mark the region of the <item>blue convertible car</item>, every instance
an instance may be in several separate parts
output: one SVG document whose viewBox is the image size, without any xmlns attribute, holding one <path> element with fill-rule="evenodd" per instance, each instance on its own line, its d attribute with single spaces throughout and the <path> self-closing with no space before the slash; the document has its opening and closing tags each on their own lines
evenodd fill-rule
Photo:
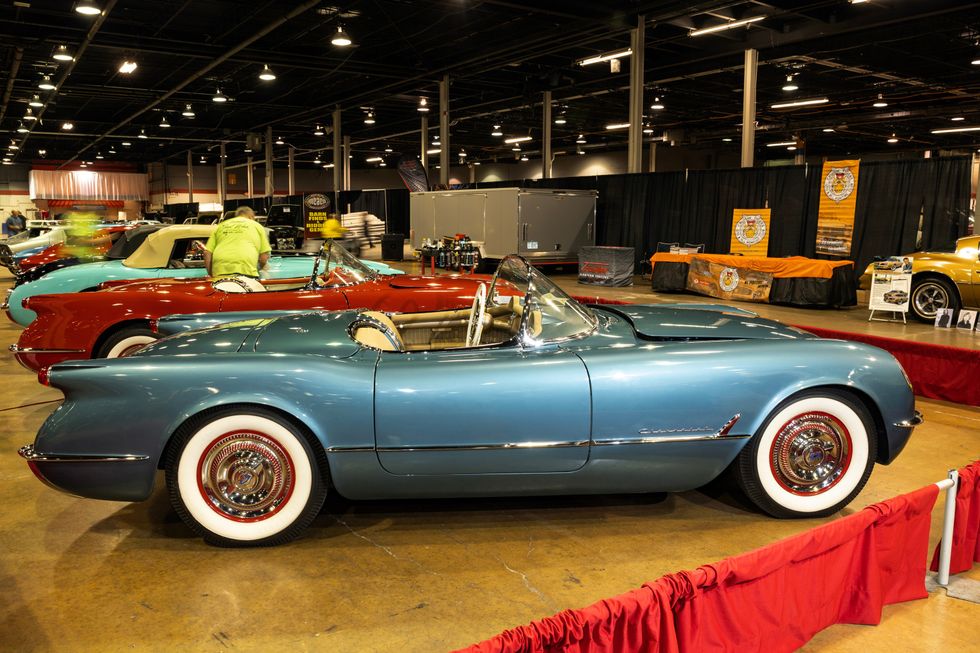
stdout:
<svg viewBox="0 0 980 653">
<path fill-rule="evenodd" d="M 297 536 L 317 514 L 329 489 L 351 498 L 444 497 L 681 491 L 704 485 L 732 465 L 738 483 L 761 510 L 778 517 L 823 516 L 841 509 L 859 493 L 877 462 L 887 464 L 900 453 L 920 418 L 907 377 L 895 359 L 884 351 L 860 344 L 823 339 L 737 309 L 675 306 L 582 306 L 519 258 L 508 257 L 501 264 L 489 288 L 482 284 L 470 309 L 393 315 L 363 310 L 268 316 L 171 335 L 123 359 L 71 361 L 41 372 L 42 381 L 62 390 L 66 398 L 21 453 L 41 480 L 67 492 L 90 498 L 136 501 L 152 494 L 156 470 L 163 467 L 174 508 L 187 524 L 211 543 L 232 546 L 276 545 Z"/>
</svg>

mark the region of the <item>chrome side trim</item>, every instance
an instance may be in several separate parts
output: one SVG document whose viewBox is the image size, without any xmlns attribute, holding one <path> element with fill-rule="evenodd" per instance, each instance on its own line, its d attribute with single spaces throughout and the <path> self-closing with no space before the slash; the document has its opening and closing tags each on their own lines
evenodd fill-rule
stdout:
<svg viewBox="0 0 980 653">
<path fill-rule="evenodd" d="M 904 420 L 900 422 L 895 423 L 892 425 L 896 427 L 907 428 L 912 428 L 921 424 L 924 422 L 924 418 L 922 414 L 918 410 L 914 410 L 914 416 L 910 419 Z"/>
<path fill-rule="evenodd" d="M 377 453 L 414 452 L 418 451 L 431 452 L 468 451 L 503 450 L 553 448 L 564 448 L 587 447 L 591 444 L 587 439 L 580 441 L 554 442 L 532 442 L 510 443 L 479 445 L 440 446 L 390 447 L 376 448 Z"/>
<path fill-rule="evenodd" d="M 649 437 L 625 439 L 617 439 L 597 440 L 593 442 L 594 446 L 624 445 L 639 444 L 659 444 L 683 442 L 716 441 L 725 441 L 747 439 L 752 435 L 725 435 L 707 434 L 705 435 L 667 435 L 660 437 Z"/>
<path fill-rule="evenodd" d="M 50 349 L 28 348 L 20 348 L 16 343 L 11 345 L 7 348 L 14 354 L 21 353 L 85 353 L 86 350 L 82 349 Z"/>
<path fill-rule="evenodd" d="M 46 455 L 36 453 L 33 445 L 27 445 L 22 447 L 18 450 L 18 454 L 23 458 L 29 462 L 52 462 L 56 463 L 65 462 L 136 462 L 148 460 L 150 456 L 138 455 L 97 455 L 75 454 L 66 454 Z"/>
<path fill-rule="evenodd" d="M 377 450 L 373 447 L 357 447 L 353 446 L 349 447 L 339 446 L 337 447 L 325 447 L 325 452 L 330 453 L 345 453 L 349 452 L 362 453 L 372 453 Z"/>
</svg>

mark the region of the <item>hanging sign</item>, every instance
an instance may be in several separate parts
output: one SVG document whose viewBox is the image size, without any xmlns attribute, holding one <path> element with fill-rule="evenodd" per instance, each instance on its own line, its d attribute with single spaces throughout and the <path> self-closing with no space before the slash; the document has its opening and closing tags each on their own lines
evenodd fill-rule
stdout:
<svg viewBox="0 0 980 653">
<path fill-rule="evenodd" d="M 737 254 L 766 257 L 768 253 L 768 246 L 771 218 L 771 209 L 734 209 L 730 253 Z"/>
<path fill-rule="evenodd" d="M 397 166 L 397 170 L 403 182 L 410 192 L 422 192 L 430 190 L 426 171 L 419 158 L 403 156 L 398 162 Z"/>
<path fill-rule="evenodd" d="M 850 256 L 854 225 L 858 184 L 859 160 L 845 160 L 841 161 L 828 161 L 824 163 L 821 176 L 821 186 L 818 216 L 816 246 L 815 250 L 817 254 L 840 256 Z"/>
<path fill-rule="evenodd" d="M 326 194 L 320 193 L 312 193 L 303 195 L 303 204 L 305 232 L 306 238 L 320 238 L 323 226 L 331 209 L 331 200 Z"/>
</svg>

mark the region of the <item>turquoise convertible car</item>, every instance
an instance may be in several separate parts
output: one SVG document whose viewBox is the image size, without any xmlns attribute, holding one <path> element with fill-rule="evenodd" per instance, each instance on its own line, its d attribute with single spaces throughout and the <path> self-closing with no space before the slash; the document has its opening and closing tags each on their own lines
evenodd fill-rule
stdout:
<svg viewBox="0 0 980 653">
<path fill-rule="evenodd" d="M 166 469 L 166 484 L 176 513 L 209 543 L 227 546 L 272 545 L 293 539 L 316 517 L 329 490 L 353 499 L 496 496 L 680 491 L 700 487 L 732 466 L 739 485 L 761 510 L 778 517 L 824 516 L 843 508 L 861 491 L 875 464 L 893 461 L 921 421 L 907 377 L 891 354 L 863 344 L 823 339 L 737 309 L 683 305 L 581 306 L 517 256 L 504 258 L 489 288 L 481 283 L 470 309 L 394 314 L 363 310 L 272 315 L 170 335 L 125 358 L 65 362 L 41 371 L 39 380 L 63 391 L 65 399 L 20 454 L 45 483 L 78 496 L 127 502 L 150 497 L 158 468 Z"/>
<path fill-rule="evenodd" d="M 19 285 L 9 290 L 3 306 L 12 320 L 23 326 L 29 325 L 37 315 L 22 305 L 23 299 L 37 295 L 93 290 L 104 281 L 133 279 L 204 277 L 205 273 L 203 259 L 193 246 L 194 241 L 206 241 L 215 225 L 176 225 L 163 228 L 149 235 L 136 251 L 124 260 L 109 260 L 82 264 L 51 271 L 36 280 Z M 272 256 L 265 269 L 271 279 L 309 277 L 313 258 L 305 256 Z M 365 265 L 381 274 L 397 275 L 404 273 L 381 262 L 362 261 Z"/>
</svg>

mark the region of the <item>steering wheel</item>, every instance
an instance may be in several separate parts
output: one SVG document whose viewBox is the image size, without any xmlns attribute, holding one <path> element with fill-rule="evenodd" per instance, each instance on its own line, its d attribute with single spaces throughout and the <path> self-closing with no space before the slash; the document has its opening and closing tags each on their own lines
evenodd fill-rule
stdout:
<svg viewBox="0 0 980 653">
<path fill-rule="evenodd" d="M 486 311 L 487 291 L 486 284 L 480 283 L 475 294 L 469 318 L 465 343 L 467 347 L 475 346 L 479 344 L 482 336 L 483 326 L 483 318 Z"/>
</svg>

